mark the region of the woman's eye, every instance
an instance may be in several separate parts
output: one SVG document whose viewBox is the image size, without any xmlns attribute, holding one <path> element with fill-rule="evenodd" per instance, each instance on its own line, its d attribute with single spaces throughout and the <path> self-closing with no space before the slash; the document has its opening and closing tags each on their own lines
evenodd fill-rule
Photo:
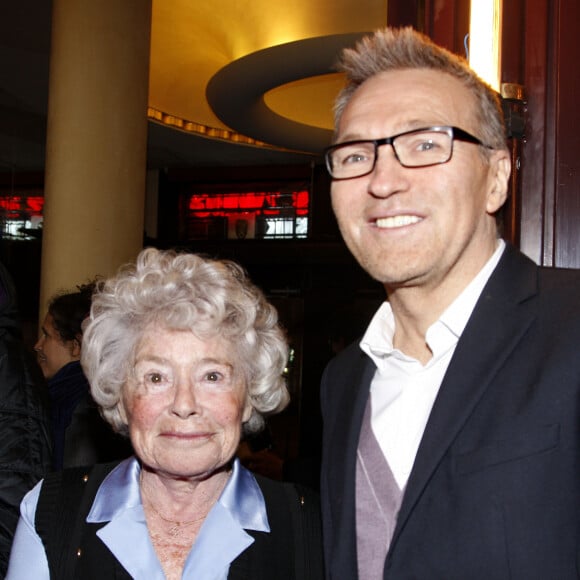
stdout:
<svg viewBox="0 0 580 580">
<path fill-rule="evenodd" d="M 159 384 L 163 382 L 163 377 L 161 373 L 153 372 L 155 373 L 150 373 L 146 375 L 145 379 L 147 383 L 154 384 Z"/>
<path fill-rule="evenodd" d="M 217 382 L 220 380 L 221 376 L 221 374 L 217 372 L 213 371 L 214 372 L 207 373 L 206 376 L 206 380 L 210 382 Z"/>
</svg>

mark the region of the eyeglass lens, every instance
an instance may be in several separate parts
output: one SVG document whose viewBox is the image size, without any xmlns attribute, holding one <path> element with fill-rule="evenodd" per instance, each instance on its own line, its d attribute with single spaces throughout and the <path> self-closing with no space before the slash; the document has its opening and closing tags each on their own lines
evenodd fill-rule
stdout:
<svg viewBox="0 0 580 580">
<path fill-rule="evenodd" d="M 336 146 L 330 150 L 327 155 L 328 165 L 332 176 L 336 178 L 346 178 L 365 175 L 373 170 L 379 146 L 390 143 L 394 148 L 397 159 L 405 167 L 420 167 L 444 163 L 450 159 L 453 139 L 450 129 L 440 129 L 403 133 L 393 138 L 389 138 L 373 141 L 358 141 Z"/>
</svg>

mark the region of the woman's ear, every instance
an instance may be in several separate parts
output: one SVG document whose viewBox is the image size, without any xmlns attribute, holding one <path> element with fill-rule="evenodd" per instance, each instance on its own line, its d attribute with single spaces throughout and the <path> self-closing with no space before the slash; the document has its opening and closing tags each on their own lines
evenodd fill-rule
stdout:
<svg viewBox="0 0 580 580">
<path fill-rule="evenodd" d="M 498 150 L 491 153 L 489 173 L 490 184 L 487 198 L 486 209 L 489 215 L 495 214 L 504 204 L 507 198 L 509 189 L 509 180 L 511 173 L 511 158 L 508 150 Z"/>
<path fill-rule="evenodd" d="M 246 422 L 251 418 L 253 410 L 253 407 L 251 403 L 249 395 L 247 395 L 246 398 L 242 416 L 242 423 Z"/>
<path fill-rule="evenodd" d="M 81 349 L 82 337 L 81 335 L 77 335 L 71 342 L 71 356 L 76 359 L 80 359 Z"/>
<path fill-rule="evenodd" d="M 123 423 L 128 427 L 128 417 L 124 402 L 123 394 L 123 390 L 122 389 L 121 394 L 121 395 L 117 404 L 117 410 L 120 418 Z"/>
</svg>

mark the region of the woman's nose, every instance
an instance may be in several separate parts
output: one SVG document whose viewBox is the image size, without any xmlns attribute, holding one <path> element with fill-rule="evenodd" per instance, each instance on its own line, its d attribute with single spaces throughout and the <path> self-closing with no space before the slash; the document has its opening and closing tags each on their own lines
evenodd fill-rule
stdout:
<svg viewBox="0 0 580 580">
<path fill-rule="evenodd" d="M 195 386 L 193 381 L 189 379 L 180 379 L 175 388 L 175 392 L 173 401 L 172 410 L 175 414 L 183 418 L 185 418 L 197 412 L 197 399 L 195 391 Z"/>
</svg>

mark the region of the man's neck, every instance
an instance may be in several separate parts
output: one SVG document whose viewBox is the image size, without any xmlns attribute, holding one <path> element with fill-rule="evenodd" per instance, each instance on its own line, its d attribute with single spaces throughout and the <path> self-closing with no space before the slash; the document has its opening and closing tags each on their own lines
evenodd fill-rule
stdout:
<svg viewBox="0 0 580 580">
<path fill-rule="evenodd" d="M 395 321 L 395 334 L 393 338 L 393 346 L 408 356 L 415 358 L 424 364 L 431 359 L 432 353 L 426 342 L 426 333 L 430 326 L 434 324 L 469 284 L 470 280 L 451 281 L 449 278 L 432 287 L 420 286 L 411 286 L 388 289 L 389 300 Z"/>
<path fill-rule="evenodd" d="M 389 291 L 389 300 L 395 321 L 395 333 L 393 339 L 393 346 L 408 356 L 412 357 L 425 364 L 431 359 L 432 353 L 427 344 L 426 339 L 427 330 L 442 314 L 447 306 L 438 306 L 428 297 L 422 297 L 420 291 L 412 292 L 419 289 L 402 288 Z"/>
<path fill-rule="evenodd" d="M 470 272 L 466 272 L 459 276 L 448 276 L 431 284 L 423 285 L 419 284 L 396 287 L 386 287 L 395 323 L 395 334 L 393 338 L 393 346 L 405 354 L 414 358 L 425 364 L 433 355 L 426 342 L 426 333 L 430 326 L 435 323 L 448 308 L 480 273 L 493 254 L 493 252 Z"/>
</svg>

